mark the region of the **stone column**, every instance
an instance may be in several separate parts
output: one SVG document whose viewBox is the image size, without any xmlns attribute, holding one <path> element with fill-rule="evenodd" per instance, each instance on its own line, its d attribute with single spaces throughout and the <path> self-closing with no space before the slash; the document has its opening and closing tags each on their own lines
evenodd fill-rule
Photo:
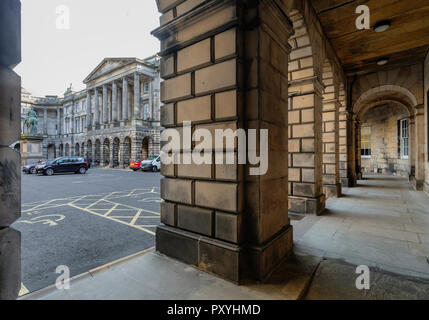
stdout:
<svg viewBox="0 0 429 320">
<path fill-rule="evenodd" d="M 86 104 L 87 106 L 86 112 L 87 114 L 87 126 L 88 126 L 92 124 L 92 118 L 91 113 L 92 115 L 91 97 L 91 93 L 88 89 L 87 94 Z"/>
<path fill-rule="evenodd" d="M 339 96 L 340 107 L 339 112 L 339 154 L 340 152 L 339 159 L 340 181 L 343 188 L 353 187 L 353 180 L 349 175 L 348 166 L 349 168 L 348 149 L 349 151 L 348 140 L 348 133 L 350 125 L 350 114 L 347 110 L 346 99 L 345 91 L 343 87 L 340 87 Z"/>
<path fill-rule="evenodd" d="M 134 116 L 134 110 L 133 105 L 134 107 L 134 98 L 133 89 L 130 85 L 130 87 L 128 91 L 128 112 L 127 110 L 128 116 L 128 120 L 131 120 Z"/>
<path fill-rule="evenodd" d="M 325 198 L 322 180 L 323 171 L 322 164 L 322 95 L 323 91 L 322 76 L 322 70 L 316 69 L 315 65 L 323 65 L 322 61 L 315 61 L 319 57 L 313 54 L 313 49 L 309 41 L 304 41 L 303 45 L 299 40 L 301 35 L 309 38 L 303 16 L 298 12 L 290 17 L 294 25 L 295 35 L 288 40 L 293 49 L 290 55 L 289 86 L 289 191 L 289 211 L 302 214 L 321 214 L 325 209 Z M 309 61 L 303 65 L 300 61 Z"/>
<path fill-rule="evenodd" d="M 112 168 L 114 167 L 114 151 L 115 153 L 114 146 L 114 138 L 109 138 L 109 143 L 110 147 L 109 152 L 109 167 Z"/>
<path fill-rule="evenodd" d="M 48 112 L 46 107 L 43 108 L 44 115 L 43 132 L 44 135 L 48 135 Z"/>
<path fill-rule="evenodd" d="M 108 123 L 109 117 L 108 100 L 108 89 L 106 84 L 104 84 L 103 87 L 103 96 L 102 100 L 103 102 L 102 106 L 103 110 L 103 123 L 106 124 Z"/>
<path fill-rule="evenodd" d="M 423 190 L 424 183 L 425 177 L 425 116 L 424 105 L 419 105 L 415 107 L 416 112 L 415 121 L 415 133 L 414 146 L 415 154 L 415 178 L 413 182 L 415 190 Z M 413 132 L 410 132 L 410 134 L 413 135 Z"/>
<path fill-rule="evenodd" d="M 58 106 L 56 110 L 57 114 L 57 134 L 58 136 L 61 135 L 61 110 Z"/>
<path fill-rule="evenodd" d="M 355 120 L 355 167 L 356 181 L 358 180 L 362 180 L 363 176 L 362 177 L 361 162 L 361 125 L 359 120 Z"/>
<path fill-rule="evenodd" d="M 416 117 L 411 115 L 408 119 L 409 141 L 409 146 L 408 144 L 409 150 L 408 160 L 409 162 L 409 180 L 414 184 L 416 184 L 416 176 L 415 178 L 416 170 L 416 156 L 417 152 L 416 147 L 416 139 L 417 135 L 416 126 Z"/>
<path fill-rule="evenodd" d="M 149 109 L 150 111 L 148 117 L 151 120 L 155 120 L 153 114 L 154 116 L 154 109 L 153 92 L 153 79 L 150 79 L 148 86 L 149 88 L 148 87 L 149 103 Z"/>
<path fill-rule="evenodd" d="M 332 70 L 329 67 L 325 66 L 323 76 L 323 80 L 325 87 L 323 98 L 322 116 L 323 124 L 322 128 L 323 132 L 323 186 L 324 193 L 327 199 L 331 197 L 341 197 L 341 187 L 339 173 L 339 111 L 340 107 L 334 82 Z"/>
<path fill-rule="evenodd" d="M 142 113 L 140 99 L 141 95 L 140 88 L 140 77 L 139 73 L 136 72 L 134 75 L 134 118 L 137 119 L 142 119 Z"/>
<path fill-rule="evenodd" d="M 94 90 L 94 125 L 96 125 L 100 124 L 100 114 L 99 99 L 99 95 L 98 90 L 96 87 Z"/>
<path fill-rule="evenodd" d="M 128 103 L 129 105 L 128 98 L 128 82 L 126 77 L 123 77 L 122 82 L 122 120 L 124 121 L 128 120 Z"/>
<path fill-rule="evenodd" d="M 17 298 L 21 285 L 21 233 L 10 226 L 21 216 L 21 158 L 19 153 L 8 146 L 20 140 L 21 132 L 21 78 L 12 70 L 21 60 L 21 3 L 17 0 L 0 1 L 0 109 L 0 300 L 13 300 Z"/>
<path fill-rule="evenodd" d="M 118 117 L 118 89 L 116 81 L 113 81 L 112 84 L 112 117 L 113 122 L 117 122 L 119 120 Z"/>
<path fill-rule="evenodd" d="M 172 28 L 155 30 L 154 35 L 161 39 L 162 75 L 166 80 L 161 84 L 162 126 L 183 131 L 183 121 L 193 121 L 192 129 L 206 129 L 214 135 L 215 129 L 255 129 L 259 138 L 267 134 L 268 141 L 251 148 L 250 152 L 265 153 L 267 157 L 267 173 L 263 167 L 257 172 L 252 171 L 253 166 L 246 159 L 238 166 L 238 146 L 225 151 L 217 149 L 216 158 L 221 160 L 232 154 L 235 164 L 179 164 L 162 166 L 161 196 L 164 200 L 161 207 L 162 225 L 157 228 L 156 247 L 159 252 L 230 280 L 239 283 L 246 278 L 263 279 L 283 260 L 292 249 L 292 229 L 288 216 L 288 203 L 287 199 L 288 181 L 287 159 L 288 151 L 288 55 L 291 50 L 287 40 L 292 31 L 292 27 L 284 12 L 271 1 L 260 1 L 241 6 L 243 2 L 209 1 L 182 18 L 188 23 L 178 28 L 176 19 L 171 22 Z M 204 30 L 206 20 L 217 21 L 212 30 Z M 187 155 L 192 149 L 191 145 L 183 147 L 182 152 Z M 185 41 L 188 47 L 171 53 L 182 45 L 181 41 Z M 182 35 L 192 34 L 192 38 L 180 40 Z M 242 47 L 245 41 L 247 51 Z M 177 39 L 174 43 L 167 39 Z"/>
</svg>

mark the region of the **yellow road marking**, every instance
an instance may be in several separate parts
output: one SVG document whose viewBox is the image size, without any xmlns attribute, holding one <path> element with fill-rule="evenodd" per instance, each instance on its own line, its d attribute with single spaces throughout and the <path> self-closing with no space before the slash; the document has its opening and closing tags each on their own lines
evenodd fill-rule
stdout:
<svg viewBox="0 0 429 320">
<path fill-rule="evenodd" d="M 135 223 L 139 217 L 142 212 L 142 210 L 139 210 L 135 216 L 133 218 L 130 223 L 130 225 L 135 225 Z"/>
<path fill-rule="evenodd" d="M 29 291 L 22 282 L 21 284 L 21 288 L 19 292 L 19 297 L 20 297 L 29 293 Z"/>
<path fill-rule="evenodd" d="M 150 210 L 144 209 L 139 208 L 124 204 L 121 204 L 121 206 L 123 206 L 134 209 L 135 210 L 142 210 L 146 212 L 154 214 L 159 216 L 160 214 L 156 212 Z M 110 202 L 114 204 L 116 203 L 108 200 L 104 200 L 107 202 Z"/>
<path fill-rule="evenodd" d="M 148 233 L 152 235 L 155 235 L 155 233 L 145 228 L 134 226 L 120 220 L 112 218 L 108 216 L 103 215 L 86 208 L 81 208 L 73 204 L 67 204 L 70 206 L 84 211 L 98 216 L 102 217 L 106 219 L 120 223 L 134 228 L 139 229 Z"/>
<path fill-rule="evenodd" d="M 115 209 L 116 211 L 116 209 L 119 205 L 117 204 L 115 205 L 104 214 L 104 216 L 109 216 L 111 212 L 112 213 Z"/>
</svg>

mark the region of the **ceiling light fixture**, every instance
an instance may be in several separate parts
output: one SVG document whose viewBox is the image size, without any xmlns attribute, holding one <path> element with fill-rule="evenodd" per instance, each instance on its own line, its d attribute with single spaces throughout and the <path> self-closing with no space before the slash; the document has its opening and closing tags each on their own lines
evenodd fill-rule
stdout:
<svg viewBox="0 0 429 320">
<path fill-rule="evenodd" d="M 383 32 L 387 30 L 391 27 L 391 22 L 389 20 L 386 20 L 378 22 L 373 26 L 374 31 L 379 33 Z"/>
<path fill-rule="evenodd" d="M 384 58 L 377 60 L 377 65 L 381 66 L 386 65 L 389 61 L 389 59 L 387 58 Z"/>
</svg>

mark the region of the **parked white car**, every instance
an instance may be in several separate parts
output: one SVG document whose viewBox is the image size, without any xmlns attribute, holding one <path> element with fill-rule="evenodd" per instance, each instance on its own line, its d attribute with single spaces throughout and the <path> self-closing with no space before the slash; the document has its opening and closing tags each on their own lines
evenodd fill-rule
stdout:
<svg viewBox="0 0 429 320">
<path fill-rule="evenodd" d="M 161 165 L 160 155 L 155 155 L 151 156 L 141 162 L 140 167 L 142 171 L 149 171 L 156 172 L 160 171 Z"/>
</svg>

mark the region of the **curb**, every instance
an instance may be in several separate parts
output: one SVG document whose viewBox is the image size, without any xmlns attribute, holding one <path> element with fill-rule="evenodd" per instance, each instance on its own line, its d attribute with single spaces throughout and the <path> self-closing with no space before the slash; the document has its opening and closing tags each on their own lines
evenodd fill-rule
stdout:
<svg viewBox="0 0 429 320">
<path fill-rule="evenodd" d="M 75 281 L 89 277 L 94 277 L 94 275 L 122 263 L 137 257 L 155 251 L 155 246 L 141 251 L 122 258 L 116 260 L 98 267 L 92 269 L 86 272 L 79 275 L 73 276 L 75 277 L 70 278 L 70 284 Z M 41 297 L 47 295 L 51 292 L 57 290 L 56 285 L 54 284 L 36 291 L 26 294 L 18 298 L 17 300 L 36 300 Z"/>
</svg>

